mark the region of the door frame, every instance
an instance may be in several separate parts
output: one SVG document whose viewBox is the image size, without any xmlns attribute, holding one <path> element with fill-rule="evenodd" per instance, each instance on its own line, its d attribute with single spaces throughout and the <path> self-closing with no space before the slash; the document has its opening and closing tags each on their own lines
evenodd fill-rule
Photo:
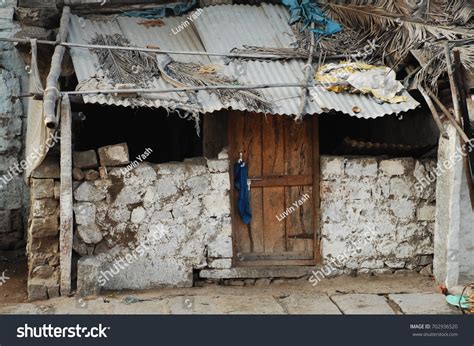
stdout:
<svg viewBox="0 0 474 346">
<path fill-rule="evenodd" d="M 231 189 L 230 193 L 231 203 L 232 241 L 233 252 L 232 267 L 259 267 L 282 266 L 292 266 L 313 265 L 321 263 L 321 249 L 320 245 L 321 241 L 320 230 L 320 153 L 319 130 L 319 116 L 315 114 L 313 115 L 308 115 L 305 117 L 312 117 L 313 166 L 312 183 L 313 215 L 313 242 L 314 246 L 313 253 L 313 259 L 296 259 L 274 260 L 260 260 L 238 261 L 236 238 L 236 228 L 235 223 L 239 216 L 235 206 L 236 191 L 234 187 L 234 162 L 235 158 L 231 156 L 234 151 L 233 148 L 229 148 L 229 166 L 230 164 L 229 174 Z M 232 119 L 229 119 L 228 128 L 228 142 L 230 146 L 233 142 L 231 139 L 233 135 L 232 128 Z M 251 116 L 255 113 L 243 112 L 245 116 Z"/>
</svg>

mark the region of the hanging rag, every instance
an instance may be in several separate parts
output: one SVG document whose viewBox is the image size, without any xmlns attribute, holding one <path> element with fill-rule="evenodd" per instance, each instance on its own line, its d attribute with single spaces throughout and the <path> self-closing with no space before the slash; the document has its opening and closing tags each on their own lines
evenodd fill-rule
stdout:
<svg viewBox="0 0 474 346">
<path fill-rule="evenodd" d="M 311 23 L 315 23 L 315 28 L 310 30 L 318 36 L 328 36 L 339 32 L 342 30 L 342 26 L 338 23 L 328 19 L 320 8 L 316 4 L 311 2 L 311 0 L 283 0 L 283 4 L 287 6 L 290 12 L 289 25 L 291 25 L 299 21 L 303 21 L 304 25 L 303 30 Z"/>
<path fill-rule="evenodd" d="M 238 204 L 239 212 L 242 220 L 244 224 L 249 224 L 252 217 L 250 205 L 250 195 L 248 186 L 247 182 L 248 176 L 248 169 L 246 165 L 242 162 L 237 162 L 234 167 L 234 182 L 235 188 L 239 191 Z"/>
</svg>

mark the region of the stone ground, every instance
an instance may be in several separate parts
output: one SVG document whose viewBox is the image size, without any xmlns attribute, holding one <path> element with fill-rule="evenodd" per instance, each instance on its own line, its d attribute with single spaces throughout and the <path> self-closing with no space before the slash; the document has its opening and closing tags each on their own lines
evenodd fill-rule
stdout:
<svg viewBox="0 0 474 346">
<path fill-rule="evenodd" d="M 445 303 L 444 296 L 436 292 L 436 285 L 433 279 L 418 275 L 396 275 L 341 277 L 321 280 L 314 288 L 305 278 L 290 282 L 280 279 L 268 283 L 263 280 L 254 285 L 246 286 L 224 286 L 199 282 L 199 287 L 180 289 L 167 288 L 141 291 L 104 292 L 100 297 L 80 300 L 73 297 L 64 297 L 38 302 L 26 302 L 25 266 L 20 257 L 9 258 L 10 264 L 7 274 L 10 278 L 0 288 L 0 314 L 456 314 L 460 312 Z"/>
</svg>

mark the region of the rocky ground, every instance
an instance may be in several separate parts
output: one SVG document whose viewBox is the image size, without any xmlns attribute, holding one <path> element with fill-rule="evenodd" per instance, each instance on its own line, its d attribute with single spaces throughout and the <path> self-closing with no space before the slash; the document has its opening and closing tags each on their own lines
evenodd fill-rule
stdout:
<svg viewBox="0 0 474 346">
<path fill-rule="evenodd" d="M 445 303 L 444 296 L 437 292 L 434 280 L 417 274 L 347 277 L 340 277 L 322 280 L 315 287 L 305 279 L 289 281 L 282 279 L 271 280 L 267 279 L 230 281 L 227 286 L 202 282 L 198 282 L 198 287 L 183 289 L 168 288 L 143 291 L 104 292 L 100 297 L 81 299 L 74 297 L 63 297 L 31 303 L 26 301 L 25 266 L 20 257 L 10 261 L 9 278 L 0 288 L 0 314 L 456 314 L 460 312 Z"/>
</svg>

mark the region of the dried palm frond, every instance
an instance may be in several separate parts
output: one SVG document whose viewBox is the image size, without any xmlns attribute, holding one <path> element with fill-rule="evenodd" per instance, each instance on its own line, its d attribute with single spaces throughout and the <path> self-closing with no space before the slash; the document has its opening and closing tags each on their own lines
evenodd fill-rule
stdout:
<svg viewBox="0 0 474 346">
<path fill-rule="evenodd" d="M 474 3 L 470 0 L 450 0 L 448 6 L 446 7 L 446 11 L 451 14 L 455 23 L 463 25 L 467 24 L 474 19 Z"/>
<path fill-rule="evenodd" d="M 154 77 L 161 77 L 166 81 L 176 87 L 182 87 L 228 85 L 237 85 L 237 81 L 217 73 L 221 66 L 214 65 L 203 65 L 192 63 L 185 63 L 174 61 L 166 54 L 166 66 L 161 66 L 160 61 L 165 54 L 156 54 L 138 51 L 105 49 L 93 49 L 92 51 L 98 56 L 101 69 L 105 71 L 105 77 L 114 84 L 133 84 L 143 87 L 147 87 Z M 250 108 L 271 111 L 271 103 L 264 99 L 257 90 L 241 90 L 215 89 L 208 92 L 216 94 L 221 101 L 235 100 L 242 102 Z M 90 43 L 100 45 L 131 47 L 130 41 L 119 34 L 109 35 L 98 35 Z"/>
<path fill-rule="evenodd" d="M 348 27 L 360 30 L 367 35 L 368 39 L 376 43 L 375 55 L 389 57 L 393 67 L 405 59 L 412 50 L 421 49 L 428 50 L 431 56 L 429 63 L 421 69 L 416 76 L 417 80 L 429 85 L 432 90 L 436 90 L 436 81 L 445 69 L 446 65 L 440 49 L 442 42 L 463 39 L 474 38 L 474 31 L 466 27 L 456 26 L 447 11 L 447 16 L 443 23 L 437 22 L 431 14 L 426 21 L 411 16 L 418 11 L 429 11 L 434 10 L 439 11 L 447 6 L 446 2 L 433 0 L 416 9 L 411 5 L 407 5 L 408 1 L 394 0 L 350 0 L 348 4 L 327 4 L 327 12 L 332 19 L 337 21 Z M 468 44 L 460 47 L 462 63 L 468 68 L 474 67 L 474 57 Z M 453 0 L 457 7 L 464 0 Z"/>
<path fill-rule="evenodd" d="M 116 84 L 128 84 L 132 83 L 138 86 L 145 87 L 152 78 L 160 76 L 155 55 L 147 52 L 124 50 L 98 49 L 92 51 L 98 56 L 101 69 L 105 71 L 106 77 Z M 130 47 L 130 41 L 119 34 L 107 35 L 98 34 L 92 39 L 91 44 L 98 45 L 119 46 Z"/>
<path fill-rule="evenodd" d="M 170 76 L 174 80 L 188 86 L 194 86 L 198 87 L 203 86 L 230 85 L 237 85 L 237 81 L 226 76 L 218 74 L 201 73 L 202 65 L 194 63 L 186 63 L 173 61 L 165 67 L 166 74 Z M 218 89 L 213 91 L 221 101 L 226 101 L 235 100 L 244 103 L 247 107 L 255 109 L 261 109 L 265 111 L 270 111 L 272 107 L 270 102 L 269 102 L 262 97 L 261 93 L 255 90 L 242 90 Z"/>
</svg>

